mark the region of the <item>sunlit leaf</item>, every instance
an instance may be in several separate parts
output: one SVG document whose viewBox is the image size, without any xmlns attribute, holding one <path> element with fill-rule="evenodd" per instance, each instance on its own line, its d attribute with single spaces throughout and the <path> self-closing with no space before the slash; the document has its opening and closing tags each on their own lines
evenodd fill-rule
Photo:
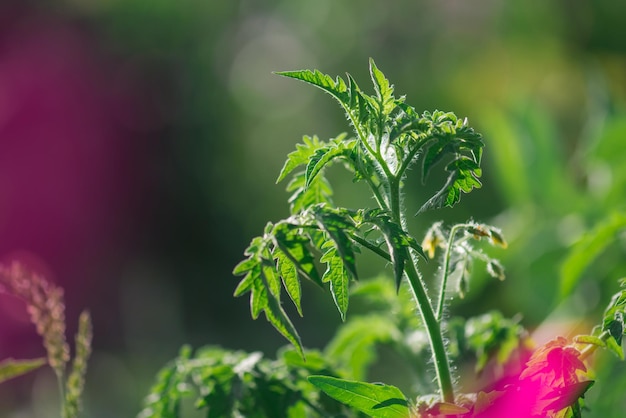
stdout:
<svg viewBox="0 0 626 418">
<path fill-rule="evenodd" d="M 281 334 L 292 343 L 299 353 L 300 355 L 304 357 L 303 347 L 299 336 L 294 326 L 282 308 L 279 301 L 271 296 L 264 311 L 267 319 L 274 327 Z"/>
<path fill-rule="evenodd" d="M 279 224 L 275 231 L 275 238 L 278 246 L 284 254 L 296 267 L 299 273 L 308 279 L 320 285 L 322 282 L 314 262 L 314 258 L 309 248 L 310 242 L 308 238 L 298 233 L 297 229 L 292 229 L 288 224 Z"/>
<path fill-rule="evenodd" d="M 290 174 L 293 170 L 301 165 L 306 165 L 311 157 L 317 150 L 326 146 L 324 142 L 320 141 L 317 136 L 310 137 L 305 135 L 303 138 L 303 144 L 296 144 L 296 150 L 288 154 L 287 159 L 282 169 L 276 182 L 280 182 Z"/>
<path fill-rule="evenodd" d="M 356 232 L 356 227 L 349 211 L 339 208 L 333 208 L 323 205 L 318 205 L 313 211 L 315 217 L 321 229 L 328 234 L 328 236 L 332 241 L 348 272 L 354 279 L 358 279 L 354 249 L 354 245 L 348 234 Z"/>
<path fill-rule="evenodd" d="M 331 397 L 355 409 L 375 418 L 409 418 L 409 413 L 408 402 L 402 392 L 394 386 L 381 384 L 374 384 L 362 382 L 345 380 L 327 376 L 310 376 L 308 380 Z"/>
<path fill-rule="evenodd" d="M 352 152 L 352 148 L 355 144 L 354 140 L 349 142 L 335 142 L 328 146 L 317 149 L 316 151 L 308 160 L 305 172 L 305 186 L 308 188 L 311 183 L 323 168 L 330 164 L 334 159 L 342 157 L 349 157 Z"/>
<path fill-rule="evenodd" d="M 345 320 L 346 313 L 348 308 L 349 300 L 349 286 L 351 275 L 346 269 L 345 265 L 342 259 L 338 254 L 337 250 L 333 245 L 322 257 L 320 261 L 327 264 L 327 268 L 321 280 L 325 282 L 330 282 L 330 290 L 334 301 L 340 313 L 342 320 Z"/>
<path fill-rule="evenodd" d="M 301 212 L 310 207 L 322 203 L 327 203 L 332 204 L 332 189 L 329 183 L 323 175 L 317 175 L 307 186 L 305 171 L 296 174 L 287 187 L 287 191 L 292 192 L 290 199 L 289 197 L 290 209 L 290 213 L 295 214 Z"/>
<path fill-rule="evenodd" d="M 379 109 L 382 115 L 389 115 L 395 106 L 394 107 L 393 87 L 381 71 L 377 67 L 373 59 L 370 58 L 369 62 L 370 64 L 370 73 L 377 97 L 380 108 Z"/>
<path fill-rule="evenodd" d="M 301 287 L 296 267 L 284 253 L 278 249 L 275 248 L 274 255 L 277 261 L 277 268 L 280 274 L 284 286 L 287 292 L 297 309 L 298 313 L 302 316 L 301 299 Z"/>
<path fill-rule="evenodd" d="M 338 76 L 334 81 L 331 76 L 324 74 L 317 70 L 299 70 L 295 71 L 287 71 L 277 72 L 276 74 L 283 76 L 300 80 L 311 84 L 323 90 L 328 93 L 340 102 L 343 106 L 348 107 L 350 106 L 350 97 L 345 81 Z"/>
<path fill-rule="evenodd" d="M 461 158 L 451 162 L 445 169 L 450 172 L 447 182 L 439 192 L 438 192 L 421 207 L 419 212 L 431 209 L 454 206 L 461 199 L 461 192 L 467 193 L 471 192 L 474 188 L 480 188 L 482 185 L 479 179 L 482 174 L 482 170 L 477 162 L 468 158 Z"/>
</svg>

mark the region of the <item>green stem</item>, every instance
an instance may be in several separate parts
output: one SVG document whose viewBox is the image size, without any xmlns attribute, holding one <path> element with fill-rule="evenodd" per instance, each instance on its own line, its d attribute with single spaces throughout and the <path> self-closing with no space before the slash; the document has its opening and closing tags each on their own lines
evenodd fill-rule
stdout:
<svg viewBox="0 0 626 418">
<path fill-rule="evenodd" d="M 394 177 L 389 180 L 390 196 L 391 196 L 390 200 L 392 216 L 393 220 L 397 223 L 404 228 L 404 223 L 402 217 L 400 199 L 400 181 L 398 177 Z"/>
<path fill-rule="evenodd" d="M 355 241 L 361 245 L 367 248 L 389 262 L 392 262 L 391 256 L 386 252 L 380 248 L 374 245 L 365 239 L 364 239 L 359 236 L 354 234 L 350 234 L 350 237 Z"/>
<path fill-rule="evenodd" d="M 440 394 L 444 402 L 454 403 L 455 399 L 449 361 L 443 340 L 443 336 L 441 328 L 430 301 L 424 284 L 419 274 L 415 264 L 415 260 L 411 255 L 409 249 L 405 248 L 405 264 L 404 269 L 412 292 L 419 310 L 428 335 L 436 372 L 436 376 L 439 387 Z M 404 224 L 402 216 L 400 197 L 400 181 L 399 177 L 392 177 L 389 182 L 390 188 L 390 198 L 393 220 L 400 225 Z"/>
<path fill-rule="evenodd" d="M 415 266 L 413 259 L 410 256 L 405 265 L 405 271 L 413 294 L 417 303 L 420 313 L 428 334 L 433 357 L 440 394 L 444 402 L 454 403 L 455 397 L 450 368 L 447 354 L 443 340 L 442 332 L 440 324 L 436 318 L 423 283 Z"/>
<path fill-rule="evenodd" d="M 415 156 L 422 148 L 426 142 L 433 138 L 429 136 L 429 137 L 425 138 L 414 145 L 412 149 L 409 153 L 407 157 L 405 157 L 400 167 L 396 174 L 398 178 L 402 177 Z"/>
<path fill-rule="evenodd" d="M 377 186 L 370 177 L 366 175 L 364 176 L 372 191 L 375 199 L 380 208 L 383 209 L 388 210 L 388 206 L 383 197 L 380 193 Z"/>
<path fill-rule="evenodd" d="M 436 317 L 439 322 L 442 318 L 445 300 L 445 296 L 447 285 L 447 280 L 449 275 L 449 271 L 451 254 L 454 238 L 456 234 L 459 229 L 466 226 L 465 224 L 458 224 L 453 227 L 450 232 L 447 245 L 446 250 L 444 257 L 444 263 L 442 275 L 442 281 L 438 300 Z"/>
</svg>

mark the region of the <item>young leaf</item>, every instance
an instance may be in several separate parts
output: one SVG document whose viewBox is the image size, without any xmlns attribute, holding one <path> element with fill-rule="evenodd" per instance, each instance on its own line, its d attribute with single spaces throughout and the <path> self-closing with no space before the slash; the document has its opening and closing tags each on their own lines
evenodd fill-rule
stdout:
<svg viewBox="0 0 626 418">
<path fill-rule="evenodd" d="M 310 241 L 307 237 L 300 234 L 293 227 L 286 223 L 276 224 L 274 235 L 276 244 L 290 261 L 295 265 L 299 273 L 305 277 L 321 286 L 321 279 L 314 263 L 314 259 L 308 247 Z"/>
<path fill-rule="evenodd" d="M 303 211 L 311 206 L 323 203 L 327 203 L 332 205 L 332 189 L 326 178 L 322 175 L 317 175 L 307 186 L 305 171 L 297 173 L 287 187 L 287 191 L 293 193 L 289 199 L 291 214 L 295 214 Z"/>
<path fill-rule="evenodd" d="M 324 74 L 317 70 L 301 70 L 297 71 L 292 71 L 278 72 L 275 74 L 296 79 L 313 85 L 328 93 L 338 101 L 346 113 L 351 123 L 355 129 L 360 139 L 365 140 L 364 130 L 363 127 L 367 125 L 370 119 L 371 115 L 370 111 L 372 98 L 362 93 L 352 78 L 348 74 L 349 86 L 346 86 L 345 82 L 342 78 L 338 77 L 334 80 L 331 76 Z"/>
<path fill-rule="evenodd" d="M 453 161 L 445 169 L 451 173 L 444 187 L 438 192 L 421 207 L 418 212 L 419 213 L 429 209 L 433 209 L 445 207 L 452 207 L 460 200 L 461 192 L 469 193 L 474 188 L 480 188 L 482 185 L 479 179 L 482 173 L 480 166 L 476 161 L 464 157 Z"/>
<path fill-rule="evenodd" d="M 354 279 L 358 279 L 355 262 L 356 262 L 352 241 L 347 234 L 351 232 L 356 232 L 356 227 L 349 213 L 346 209 L 333 209 L 324 205 L 318 205 L 313 208 L 313 213 L 321 229 L 328 234 L 344 264 L 347 271 Z"/>
<path fill-rule="evenodd" d="M 321 262 L 327 263 L 327 268 L 322 278 L 322 282 L 330 282 L 330 290 L 334 301 L 340 313 L 342 320 L 345 320 L 345 316 L 348 308 L 349 298 L 349 285 L 351 274 L 347 271 L 344 263 L 342 259 L 338 254 L 337 249 L 333 246 L 320 258 Z"/>
<path fill-rule="evenodd" d="M 301 299 L 301 287 L 296 267 L 284 253 L 278 248 L 274 250 L 274 256 L 277 261 L 277 268 L 282 280 L 284 286 L 287 292 L 297 309 L 298 313 L 302 316 Z"/>
<path fill-rule="evenodd" d="M 420 211 L 447 206 L 451 207 L 459 201 L 461 191 L 469 193 L 474 187 L 478 188 L 482 184 L 477 180 L 481 175 L 480 164 L 483 144 L 481 135 L 468 126 L 466 120 L 459 119 L 452 113 L 446 113 L 438 111 L 432 113 L 426 112 L 422 115 L 422 123 L 431 125 L 424 139 L 416 143 L 423 144 L 422 179 L 425 180 L 432 168 L 440 161 L 450 156 L 452 160 L 445 169 L 451 173 L 446 184 L 436 195 L 423 205 Z"/>
<path fill-rule="evenodd" d="M 345 157 L 349 157 L 352 153 L 352 149 L 356 143 L 356 141 L 351 141 L 347 142 L 334 142 L 326 147 L 318 148 L 315 152 L 309 159 L 305 172 L 305 186 L 308 188 L 312 181 L 323 168 L 336 158 Z"/>
<path fill-rule="evenodd" d="M 331 76 L 322 73 L 318 70 L 299 70 L 295 71 L 290 71 L 278 72 L 275 74 L 303 81 L 311 84 L 325 91 L 338 100 L 340 104 L 346 108 L 350 108 L 350 96 L 344 80 L 338 77 L 334 81 Z"/>
<path fill-rule="evenodd" d="M 355 409 L 375 418 L 408 418 L 409 414 L 408 401 L 402 392 L 395 386 L 380 384 L 373 384 L 369 383 L 345 380 L 327 376 L 310 376 L 307 380 L 331 397 Z"/>
<path fill-rule="evenodd" d="M 240 275 L 245 274 L 244 278 L 237 287 L 234 293 L 235 298 L 250 292 L 250 306 L 252 318 L 257 319 L 261 312 L 265 312 L 266 319 L 286 338 L 295 346 L 298 352 L 302 354 L 302 345 L 297 331 L 280 305 L 280 280 L 274 268 L 274 263 L 263 255 L 268 253 L 267 242 L 261 238 L 257 236 L 245 252 L 250 257 L 239 264 L 234 268 L 234 273 Z M 287 243 L 287 248 L 298 249 L 293 240 L 284 239 L 283 243 Z M 304 269 L 308 268 L 307 258 L 298 252 L 300 260 L 304 259 Z M 281 231 L 281 226 L 287 225 L 283 223 L 273 229 Z M 287 289 L 293 301 L 293 289 Z M 286 254 L 285 250 L 281 248 L 282 252 L 293 262 L 292 258 Z"/>
<path fill-rule="evenodd" d="M 304 354 L 302 344 L 299 336 L 295 328 L 287 315 L 282 308 L 279 301 L 275 297 L 270 297 L 264 311 L 267 319 L 274 327 L 281 334 L 294 346 L 300 355 L 304 358 Z"/>
<path fill-rule="evenodd" d="M 370 117 L 370 109 L 368 101 L 360 90 L 355 80 L 348 74 L 347 76 L 348 80 L 349 96 L 350 98 L 349 107 L 354 116 L 354 120 L 353 123 L 357 123 L 360 125 L 364 125 Z"/>
<path fill-rule="evenodd" d="M 23 360 L 17 360 L 10 358 L 0 362 L 0 383 L 2 383 L 13 378 L 26 374 L 39 368 L 46 364 L 46 359 L 42 358 Z"/>
<path fill-rule="evenodd" d="M 276 182 L 277 183 L 281 181 L 289 175 L 298 166 L 307 164 L 311 156 L 319 149 L 325 147 L 326 144 L 319 140 L 317 136 L 310 137 L 305 135 L 303 138 L 303 144 L 296 144 L 296 150 L 288 154 L 287 159 L 282 169 Z"/>
<path fill-rule="evenodd" d="M 253 319 L 257 319 L 260 313 L 267 307 L 269 299 L 266 282 L 262 277 L 263 274 L 260 265 L 251 272 L 254 276 L 254 279 L 252 283 L 251 296 L 250 295 L 251 314 Z"/>
<path fill-rule="evenodd" d="M 378 101 L 380 114 L 385 116 L 389 115 L 394 108 L 393 86 L 389 82 L 381 71 L 376 66 L 374 61 L 371 57 L 369 61 L 370 65 L 370 73 L 377 97 Z"/>
</svg>

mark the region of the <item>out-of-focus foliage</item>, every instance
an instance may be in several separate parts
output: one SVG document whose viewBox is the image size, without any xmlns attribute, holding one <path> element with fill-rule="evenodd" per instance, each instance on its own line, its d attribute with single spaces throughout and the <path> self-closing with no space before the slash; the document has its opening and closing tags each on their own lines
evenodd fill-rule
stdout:
<svg viewBox="0 0 626 418">
<path fill-rule="evenodd" d="M 288 418 L 338 416 L 342 411 L 346 412 L 343 406 L 318 392 L 314 386 L 305 380 L 308 375 L 316 373 L 334 374 L 328 363 L 318 352 L 307 351 L 307 362 L 303 361 L 299 353 L 292 350 L 280 350 L 277 360 L 264 359 L 261 352 L 246 353 L 238 351 L 234 352 L 215 347 L 205 347 L 192 354 L 190 347 L 183 347 L 177 358 L 159 372 L 157 379 L 145 401 L 145 406 L 138 418 L 171 418 L 186 417 L 194 409 L 203 410 L 209 418 L 234 416 L 257 417 L 283 417 Z"/>
</svg>

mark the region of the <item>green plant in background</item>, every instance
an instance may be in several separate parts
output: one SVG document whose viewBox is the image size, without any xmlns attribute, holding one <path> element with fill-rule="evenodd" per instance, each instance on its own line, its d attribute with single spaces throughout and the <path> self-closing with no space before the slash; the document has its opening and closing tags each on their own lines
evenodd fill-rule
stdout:
<svg viewBox="0 0 626 418">
<path fill-rule="evenodd" d="M 75 348 L 74 357 L 69 368 L 70 358 L 69 346 L 66 340 L 65 306 L 62 289 L 45 280 L 42 276 L 29 271 L 17 262 L 7 267 L 0 265 L 0 290 L 25 301 L 32 322 L 36 327 L 37 332 L 41 337 L 47 353 L 47 358 L 23 360 L 6 359 L 0 363 L 0 382 L 25 374 L 42 366 L 47 362 L 55 373 L 60 393 L 62 418 L 78 418 L 82 407 L 82 394 L 84 389 L 87 363 L 91 353 L 92 330 L 90 315 L 85 311 L 79 316 L 78 331 L 75 337 Z"/>
<path fill-rule="evenodd" d="M 496 312 L 467 320 L 445 317 L 449 294 L 465 295 L 474 260 L 483 261 L 490 276 L 503 280 L 503 266 L 484 252 L 479 241 L 507 247 L 499 229 L 472 221 L 446 228 L 436 222 L 420 242 L 406 230 L 406 211 L 403 201 L 405 175 L 414 164 L 420 163 L 423 181 L 437 163 L 444 162 L 448 176 L 444 186 L 423 204 L 417 212 L 456 205 L 462 194 L 480 186 L 482 138 L 465 120 L 441 111 L 419 113 L 393 94 L 393 87 L 371 60 L 370 69 L 375 95 L 365 94 L 349 74 L 346 80 L 307 70 L 277 73 L 312 84 L 330 94 L 341 105 L 354 132 L 352 136 L 343 134 L 327 141 L 307 136 L 288 157 L 277 181 L 293 176 L 287 186 L 291 215 L 283 220 L 267 224 L 262 236 L 254 238 L 244 254 L 248 257 L 234 268 L 234 274 L 242 277 L 234 296 L 250 295 L 250 309 L 254 320 L 262 314 L 295 348 L 280 352 L 277 361 L 264 360 L 259 353 L 245 354 L 211 347 L 193 354 L 185 347 L 178 359 L 160 373 L 140 417 L 179 417 L 188 396 L 197 393 L 196 408 L 208 409 L 208 416 L 332 416 L 421 417 L 452 416 L 465 417 L 518 416 L 574 417 L 582 415 L 582 397 L 593 383 L 583 361 L 598 347 L 606 347 L 623 358 L 620 346 L 624 328 L 624 290 L 614 297 L 601 325 L 592 335 L 579 336 L 570 341 L 560 337 L 533 351 L 527 332 L 514 320 L 508 320 Z M 309 280 L 323 288 L 327 285 L 344 324 L 323 353 L 306 350 L 282 302 L 285 292 L 301 316 L 302 279 Z M 367 183 L 377 207 L 352 209 L 334 206 L 331 186 L 324 174 L 324 168 L 340 161 L 357 182 Z M 417 396 L 410 397 L 394 385 L 364 382 L 382 344 L 392 347 L 407 364 Z M 360 281 L 355 260 L 363 250 L 390 263 L 394 280 Z M 440 248 L 443 252 L 437 291 L 432 295 L 418 269 L 418 260 L 433 258 Z M 351 295 L 365 300 L 371 307 L 362 314 L 346 318 Z M 454 375 L 453 370 L 471 359 L 476 363 L 473 377 Z M 470 381 L 470 393 L 460 393 L 458 380 Z M 323 274 L 318 271 L 319 264 L 326 265 Z"/>
</svg>

